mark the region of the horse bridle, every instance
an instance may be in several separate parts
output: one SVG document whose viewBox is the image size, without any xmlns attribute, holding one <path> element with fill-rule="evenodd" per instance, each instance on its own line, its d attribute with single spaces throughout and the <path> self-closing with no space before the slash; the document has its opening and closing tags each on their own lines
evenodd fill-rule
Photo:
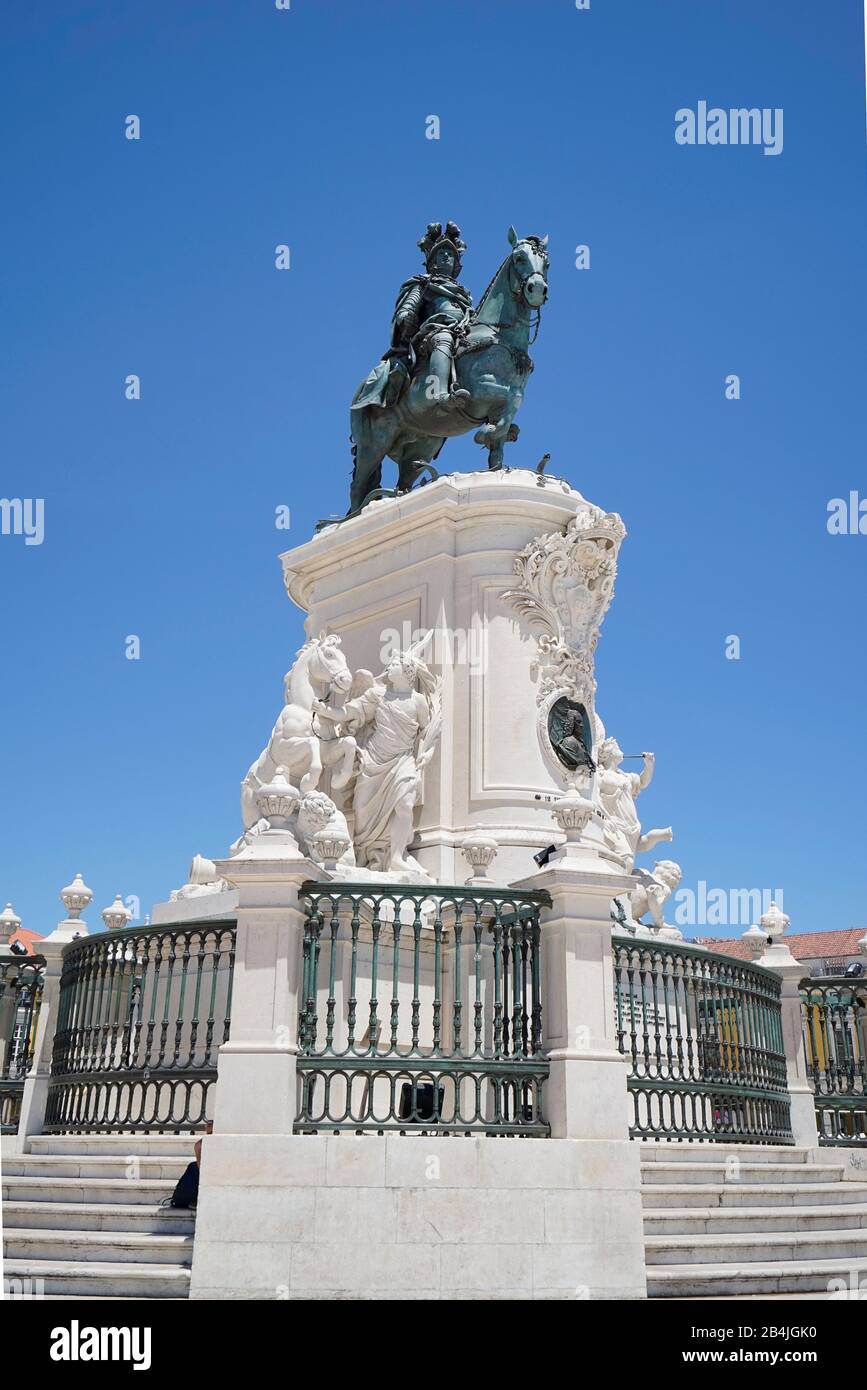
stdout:
<svg viewBox="0 0 867 1390">
<path fill-rule="evenodd" d="M 322 743 L 337 741 L 340 736 L 336 731 L 332 732 L 330 736 L 321 732 L 317 732 L 316 727 L 317 711 L 311 709 L 311 734 Z M 325 694 L 325 701 L 327 701 L 332 692 L 333 677 L 330 676 L 328 682 Z M 320 731 L 321 729 L 321 720 L 320 722 Z"/>
<path fill-rule="evenodd" d="M 526 298 L 525 292 L 527 283 L 532 276 L 540 272 L 531 269 L 526 276 L 516 286 L 513 280 L 514 265 L 512 256 L 509 256 L 508 285 L 510 291 L 516 299 L 519 295 L 525 304 Z M 547 281 L 545 287 L 545 295 L 542 305 L 535 307 L 536 317 L 533 334 L 529 341 L 531 345 L 536 341 L 541 323 L 541 314 L 542 308 L 547 299 Z M 534 306 L 527 305 L 531 315 L 534 311 Z M 531 327 L 533 322 L 531 317 Z"/>
</svg>

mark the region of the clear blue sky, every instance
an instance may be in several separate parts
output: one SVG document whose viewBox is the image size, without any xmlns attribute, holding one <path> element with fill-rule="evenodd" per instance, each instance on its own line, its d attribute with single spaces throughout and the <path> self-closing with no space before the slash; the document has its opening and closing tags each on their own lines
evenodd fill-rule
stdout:
<svg viewBox="0 0 867 1390">
<path fill-rule="evenodd" d="M 297 0 L 283 13 L 269 0 L 48 1 L 7 11 L 2 106 L 4 207 L 1 495 L 45 498 L 45 543 L 0 536 L 2 679 L 0 890 L 34 931 L 49 931 L 62 912 L 56 893 L 80 869 L 96 894 L 90 924 L 116 892 L 139 895 L 144 911 L 184 881 L 192 853 L 221 854 L 239 831 L 238 782 L 269 733 L 303 620 L 283 593 L 277 551 L 307 538 L 318 515 L 345 507 L 349 396 L 384 348 L 396 287 L 419 267 L 415 241 L 430 219 L 456 218 L 470 244 L 463 277 L 477 296 L 504 252 L 506 228 L 550 234 L 550 292 L 512 461 L 533 465 L 543 452 L 588 498 L 622 513 L 630 532 L 598 656 L 600 713 L 625 748 L 655 748 L 658 776 L 640 804 L 646 825 L 673 822 L 686 886 L 781 888 L 796 930 L 865 924 L 865 577 L 867 536 L 828 536 L 827 500 L 867 488 L 865 464 L 865 106 L 861 0 L 595 0 L 584 14 L 568 0 L 441 0 L 438 4 Z M 677 146 L 673 113 L 698 104 L 784 108 L 784 149 Z M 448 444 L 443 467 L 476 468 L 481 455 L 469 438 Z M 292 271 L 274 270 L 274 246 L 291 245 Z M 124 400 L 126 374 L 141 374 L 142 400 Z M 292 507 L 290 535 L 274 530 L 274 508 Z M 591 270 L 573 269 L 575 244 L 591 245 Z M 724 399 L 726 374 L 741 376 L 741 400 Z M 128 633 L 141 636 L 142 660 L 124 658 Z M 141 117 L 141 141 L 124 139 L 124 118 Z M 425 116 L 440 115 L 441 140 L 425 140 Z M 741 637 L 741 660 L 725 660 L 726 635 Z"/>
</svg>

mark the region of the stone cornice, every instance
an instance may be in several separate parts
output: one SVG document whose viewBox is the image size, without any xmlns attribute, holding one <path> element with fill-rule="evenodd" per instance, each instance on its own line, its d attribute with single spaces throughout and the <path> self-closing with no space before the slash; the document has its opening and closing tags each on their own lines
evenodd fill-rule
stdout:
<svg viewBox="0 0 867 1390">
<path fill-rule="evenodd" d="M 372 502 L 356 517 L 323 530 L 307 542 L 280 555 L 287 594 L 301 609 L 309 609 L 311 590 L 317 579 L 399 543 L 407 544 L 448 519 L 455 534 L 490 517 L 503 524 L 526 521 L 530 507 L 534 527 L 541 530 L 562 528 L 586 504 L 580 493 L 554 478 L 539 486 L 535 472 L 515 469 L 506 471 L 447 475 L 400 498 Z M 501 549 L 515 548 L 509 537 L 503 537 Z M 498 529 L 491 527 L 491 536 L 496 545 Z"/>
</svg>

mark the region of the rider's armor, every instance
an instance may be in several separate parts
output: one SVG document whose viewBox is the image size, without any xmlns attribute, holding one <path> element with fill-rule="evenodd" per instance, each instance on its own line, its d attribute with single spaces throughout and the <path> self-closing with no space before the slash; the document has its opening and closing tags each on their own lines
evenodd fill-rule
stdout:
<svg viewBox="0 0 867 1390">
<path fill-rule="evenodd" d="M 411 375 L 417 363 L 430 379 L 428 394 L 431 400 L 466 399 L 469 393 L 454 389 L 454 359 L 458 336 L 469 321 L 472 304 L 471 293 L 454 279 L 437 268 L 438 253 L 445 249 L 452 254 L 456 276 L 460 274 L 462 253 L 467 249 L 454 222 L 448 222 L 444 233 L 440 223 L 431 223 L 418 245 L 425 255 L 426 272 L 412 277 L 401 286 L 392 321 L 392 342 L 386 357 L 389 364 L 390 388 L 387 395 L 394 400 Z"/>
</svg>

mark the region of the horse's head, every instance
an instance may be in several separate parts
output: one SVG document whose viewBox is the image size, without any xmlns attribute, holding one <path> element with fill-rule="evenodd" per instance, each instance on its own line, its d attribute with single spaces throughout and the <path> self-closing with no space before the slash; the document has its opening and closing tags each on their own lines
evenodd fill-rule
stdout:
<svg viewBox="0 0 867 1390">
<path fill-rule="evenodd" d="M 548 237 L 541 238 L 533 236 L 520 238 L 513 227 L 509 227 L 508 238 L 512 251 L 509 260 L 509 283 L 514 295 L 530 309 L 540 309 L 547 297 L 547 275 L 549 260 L 547 249 Z"/>
<path fill-rule="evenodd" d="M 342 649 L 340 636 L 333 634 L 322 634 L 309 640 L 299 652 L 297 665 L 304 660 L 304 669 L 311 684 L 327 688 L 332 687 L 340 694 L 345 694 L 351 686 L 353 678 Z"/>
</svg>

